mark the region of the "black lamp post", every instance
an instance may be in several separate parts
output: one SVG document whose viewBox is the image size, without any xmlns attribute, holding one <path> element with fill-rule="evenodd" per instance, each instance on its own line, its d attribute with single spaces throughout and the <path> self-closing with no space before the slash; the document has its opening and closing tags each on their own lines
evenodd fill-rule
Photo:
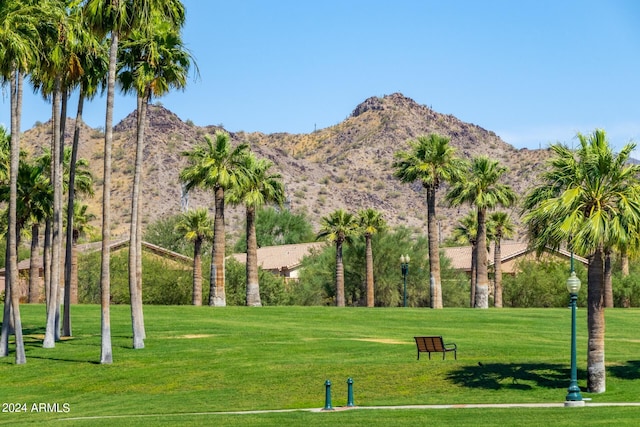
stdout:
<svg viewBox="0 0 640 427">
<path fill-rule="evenodd" d="M 565 402 L 565 406 L 584 406 L 584 404 L 577 381 L 576 343 L 576 310 L 578 294 L 581 286 L 581 283 L 574 270 L 573 265 L 573 252 L 571 255 L 571 271 L 570 276 L 567 280 L 566 285 L 570 295 L 571 319 L 571 378 Z"/>
<path fill-rule="evenodd" d="M 401 265 L 401 270 L 403 278 L 404 283 L 403 304 L 404 307 L 407 307 L 407 278 L 409 266 L 410 258 L 408 254 L 406 255 L 401 255 L 400 259 Z"/>
</svg>

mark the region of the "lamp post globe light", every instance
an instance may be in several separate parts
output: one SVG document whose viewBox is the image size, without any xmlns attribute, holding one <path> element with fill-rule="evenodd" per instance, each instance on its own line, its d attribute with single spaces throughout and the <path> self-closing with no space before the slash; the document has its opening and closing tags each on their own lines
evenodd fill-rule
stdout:
<svg viewBox="0 0 640 427">
<path fill-rule="evenodd" d="M 405 255 L 400 255 L 401 270 L 403 278 L 404 285 L 403 298 L 403 306 L 407 308 L 407 278 L 410 259 L 409 255 Z"/>
<path fill-rule="evenodd" d="M 576 343 L 576 309 L 578 293 L 582 284 L 573 269 L 573 261 L 570 276 L 567 280 L 566 285 L 570 295 L 571 319 L 571 378 L 565 402 L 565 406 L 584 406 L 584 404 L 577 381 Z"/>
</svg>

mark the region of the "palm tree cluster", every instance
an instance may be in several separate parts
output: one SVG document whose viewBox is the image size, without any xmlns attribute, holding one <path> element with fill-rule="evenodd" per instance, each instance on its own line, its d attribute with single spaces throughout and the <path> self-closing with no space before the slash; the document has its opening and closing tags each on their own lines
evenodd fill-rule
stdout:
<svg viewBox="0 0 640 427">
<path fill-rule="evenodd" d="M 214 140 L 207 134 L 202 144 L 196 145 L 192 150 L 182 153 L 188 159 L 188 166 L 180 172 L 180 178 L 186 185 L 187 191 L 199 187 L 213 192 L 215 208 L 212 234 L 210 230 L 210 221 L 204 209 L 185 212 L 177 228 L 190 240 L 194 241 L 194 304 L 201 305 L 201 297 L 200 247 L 204 238 L 213 238 L 211 262 L 209 306 L 226 306 L 225 283 L 225 253 L 226 243 L 224 213 L 226 202 L 236 205 L 244 205 L 246 210 L 246 246 L 247 250 L 246 271 L 247 284 L 246 289 L 246 305 L 251 306 L 261 306 L 258 273 L 256 226 L 256 213 L 261 206 L 270 205 L 282 206 L 285 199 L 284 185 L 280 174 L 269 172 L 274 164 L 269 160 L 257 158 L 246 143 L 232 147 L 229 134 L 225 132 L 217 132 Z"/>
<path fill-rule="evenodd" d="M 39 274 L 40 259 L 38 260 L 40 228 L 45 225 L 43 256 L 42 264 L 45 272 L 45 301 L 51 302 L 52 283 L 52 266 L 51 257 L 52 251 L 51 226 L 53 215 L 53 194 L 51 180 L 51 151 L 46 147 L 41 155 L 30 160 L 25 152 L 21 153 L 17 178 L 16 219 L 16 244 L 19 245 L 23 236 L 31 235 L 31 247 L 28 298 L 29 303 L 39 302 L 41 293 Z M 79 237 L 91 228 L 88 224 L 93 215 L 87 212 L 88 206 L 77 201 L 73 205 L 74 210 L 70 216 L 66 210 L 63 215 L 72 217 L 72 243 L 69 255 L 64 262 L 71 267 L 65 278 L 65 294 L 64 329 L 68 324 L 69 306 L 70 302 L 77 303 L 77 258 L 75 250 Z M 78 159 L 76 163 L 75 177 L 78 194 L 93 196 L 93 178 L 88 168 L 88 162 L 84 159 Z M 9 137 L 4 128 L 0 127 L 0 161 L 4 161 L 1 170 L 8 170 L 7 160 L 9 153 Z M 7 343 L 10 322 L 10 304 L 5 304 L 2 335 L 2 351 L 5 356 L 8 348 Z M 63 187 L 68 192 L 70 176 L 71 147 L 65 147 L 63 162 Z M 0 202 L 9 202 L 10 190 L 6 179 L 0 179 Z M 56 319 L 56 328 L 53 332 L 60 338 L 59 319 Z M 59 314 L 59 298 L 52 307 Z M 10 294 L 13 290 L 8 286 L 6 290 Z"/>
<path fill-rule="evenodd" d="M 316 239 L 324 239 L 335 244 L 335 254 L 336 268 L 335 272 L 336 298 L 336 306 L 345 307 L 343 244 L 350 244 L 356 237 L 364 237 L 365 241 L 366 297 L 367 307 L 373 307 L 375 303 L 374 264 L 372 245 L 372 236 L 386 229 L 386 223 L 381 213 L 371 208 L 360 210 L 356 216 L 342 209 L 337 210 L 322 218 L 320 230 L 317 235 Z"/>
<path fill-rule="evenodd" d="M 515 226 L 509 214 L 502 211 L 496 211 L 491 213 L 487 226 L 487 239 L 486 252 L 490 250 L 490 242 L 494 242 L 494 277 L 493 284 L 494 306 L 499 308 L 502 307 L 502 297 L 501 244 L 502 239 L 512 237 L 515 230 Z M 460 220 L 454 228 L 450 240 L 453 243 L 471 246 L 471 254 L 470 307 L 475 307 L 476 281 L 477 267 L 476 269 L 478 247 L 477 242 L 477 233 L 478 227 L 477 214 L 475 210 L 471 210 Z"/>
<path fill-rule="evenodd" d="M 110 286 L 109 259 L 110 233 L 111 151 L 113 135 L 114 86 L 119 82 L 124 92 L 134 92 L 138 100 L 137 147 L 132 198 L 130 245 L 130 281 L 133 339 L 135 348 L 143 348 L 144 328 L 142 313 L 139 208 L 146 108 L 152 97 L 161 96 L 174 88 L 183 88 L 192 62 L 191 56 L 182 43 L 181 31 L 185 21 L 185 8 L 179 0 L 8 0 L 0 3 L 0 84 L 8 83 L 11 103 L 11 140 L 6 173 L 8 187 L 7 278 L 6 307 L 11 305 L 17 346 L 16 363 L 24 363 L 17 291 L 17 244 L 21 225 L 19 199 L 19 179 L 30 172 L 20 162 L 20 123 L 24 77 L 28 78 L 35 90 L 52 104 L 52 137 L 50 143 L 50 176 L 51 278 L 52 284 L 47 295 L 47 320 L 43 347 L 53 347 L 58 337 L 58 311 L 55 306 L 59 284 L 63 230 L 63 194 L 67 192 L 67 212 L 79 212 L 74 204 L 75 192 L 79 190 L 77 153 L 84 100 L 106 89 L 102 229 L 101 299 L 102 332 L 101 363 L 112 363 L 109 308 Z M 67 215 L 66 234 L 65 297 L 64 335 L 72 335 L 69 312 L 72 294 L 69 288 L 73 258 L 71 254 L 77 229 L 73 224 L 74 215 Z M 79 94 L 73 141 L 70 150 L 68 186 L 63 185 L 66 150 L 64 138 L 68 96 L 75 91 Z"/>
<path fill-rule="evenodd" d="M 580 146 L 574 150 L 563 144 L 555 144 L 550 147 L 553 156 L 541 177 L 543 181 L 525 196 L 522 204 L 523 220 L 527 227 L 530 246 L 541 253 L 544 249 L 565 247 L 589 260 L 588 273 L 588 390 L 596 393 L 605 391 L 604 328 L 604 308 L 613 306 L 611 279 L 612 253 L 619 252 L 623 267 L 628 264 L 628 255 L 638 253 L 640 242 L 640 166 L 629 162 L 630 153 L 635 149 L 635 144 L 628 144 L 618 154 L 614 153 L 603 130 L 598 129 L 590 135 L 577 134 Z M 509 186 L 500 182 L 508 170 L 495 161 L 483 156 L 473 158 L 469 164 L 455 158 L 448 138 L 430 134 L 408 142 L 412 150 L 396 152 L 395 176 L 407 184 L 419 180 L 427 191 L 429 250 L 431 274 L 439 290 L 439 271 L 437 259 L 438 238 L 435 220 L 435 192 L 444 181 L 450 186 L 445 198 L 453 206 L 468 204 L 473 208 L 454 230 L 453 240 L 470 244 L 472 248 L 471 307 L 487 308 L 489 296 L 487 257 L 490 241 L 495 241 L 494 260 L 494 302 L 496 307 L 502 307 L 502 284 L 500 266 L 500 241 L 513 233 L 513 224 L 508 213 L 493 210 L 498 207 L 511 207 L 516 205 L 516 194 Z M 438 308 L 436 301 L 431 307 Z"/>
<path fill-rule="evenodd" d="M 77 158 L 84 100 L 106 91 L 104 138 L 100 284 L 101 294 L 101 363 L 112 363 L 110 315 L 111 161 L 115 83 L 126 93 L 134 93 L 137 100 L 136 154 L 132 188 L 129 245 L 129 284 L 134 349 L 144 347 L 145 333 L 142 306 L 141 222 L 140 216 L 146 119 L 148 103 L 174 89 L 183 89 L 194 61 L 180 38 L 185 21 L 185 8 L 180 0 L 3 0 L 0 4 L 0 84 L 9 86 L 11 118 L 10 133 L 0 128 L 0 195 L 7 208 L 6 251 L 6 285 L 0 356 L 8 356 L 10 323 L 15 334 L 16 364 L 26 363 L 19 306 L 17 249 L 22 232 L 30 225 L 34 257 L 41 223 L 45 223 L 45 268 L 46 324 L 43 347 L 50 349 L 61 336 L 58 306 L 64 235 L 66 240 L 63 335 L 72 335 L 70 309 L 73 298 L 73 249 L 79 235 L 87 226 L 88 210 L 76 202 L 76 193 L 91 193 L 85 162 Z M 602 129 L 590 135 L 577 134 L 580 145 L 575 151 L 560 143 L 550 146 L 553 156 L 539 186 L 528 194 L 521 206 L 531 245 L 538 249 L 566 247 L 588 258 L 588 357 L 589 389 L 594 392 L 604 391 L 604 308 L 611 305 L 611 254 L 618 252 L 623 260 L 640 249 L 640 166 L 627 164 L 635 145 L 631 144 L 614 154 Z M 465 161 L 457 157 L 448 137 L 432 134 L 408 141 L 409 151 L 397 151 L 393 165 L 395 177 L 407 184 L 418 182 L 426 191 L 429 270 L 433 288 L 431 308 L 443 308 L 436 196 L 441 187 L 447 187 L 446 201 L 452 206 L 468 205 L 473 209 L 454 232 L 473 246 L 471 306 L 488 309 L 490 292 L 487 244 L 495 241 L 494 303 L 501 307 L 500 240 L 508 236 L 512 226 L 509 215 L 495 210 L 516 205 L 516 193 L 502 181 L 508 169 L 484 155 Z M 179 175 L 187 190 L 199 187 L 212 192 L 215 212 L 212 226 L 206 210 L 186 211 L 178 228 L 194 245 L 193 304 L 202 304 L 200 254 L 204 240 L 212 239 L 209 306 L 225 306 L 225 202 L 246 206 L 246 305 L 261 306 L 257 261 L 256 210 L 264 204 L 282 205 L 285 197 L 281 175 L 270 172 L 272 162 L 257 158 L 245 143 L 232 147 L 228 133 L 218 132 L 184 154 L 189 164 Z M 340 209 L 323 218 L 318 236 L 336 244 L 336 305 L 345 306 L 342 245 L 361 235 L 365 238 L 367 307 L 375 304 L 371 237 L 386 226 L 379 212 L 369 208 L 354 215 Z M 29 161 L 20 149 L 22 95 L 26 76 L 34 90 L 51 104 L 51 139 L 38 159 Z M 68 98 L 75 90 L 79 95 L 72 145 L 64 145 Z M 39 294 L 34 280 L 30 287 L 30 301 Z M 67 195 L 66 231 L 62 198 Z"/>
<path fill-rule="evenodd" d="M 472 246 L 472 282 L 471 289 L 472 307 L 488 308 L 489 285 L 488 276 L 487 251 L 476 249 L 487 247 L 487 234 L 488 210 L 499 206 L 508 207 L 515 203 L 516 195 L 510 187 L 499 182 L 507 170 L 497 162 L 483 156 L 475 158 L 469 163 L 455 156 L 455 149 L 451 147 L 449 138 L 435 134 L 420 136 L 415 140 L 409 141 L 410 151 L 397 151 L 394 165 L 394 175 L 404 183 L 420 182 L 427 193 L 427 231 L 428 235 L 430 274 L 434 287 L 431 308 L 442 308 L 442 289 L 440 275 L 439 243 L 440 239 L 436 216 L 436 192 L 444 183 L 450 186 L 446 198 L 452 206 L 459 206 L 466 203 L 475 208 L 475 212 L 463 222 L 468 241 Z M 463 234 L 461 229 L 457 232 Z"/>
<path fill-rule="evenodd" d="M 508 170 L 504 167 L 500 166 L 498 162 L 483 156 L 473 158 L 465 179 L 453 183 L 446 197 L 454 207 L 466 203 L 475 207 L 477 222 L 475 260 L 475 296 L 474 303 L 477 308 L 489 308 L 489 285 L 487 251 L 482 249 L 487 247 L 489 236 L 487 226 L 489 222 L 488 211 L 499 206 L 506 207 L 512 206 L 516 200 L 516 194 L 508 185 L 502 184 L 500 180 Z"/>
</svg>

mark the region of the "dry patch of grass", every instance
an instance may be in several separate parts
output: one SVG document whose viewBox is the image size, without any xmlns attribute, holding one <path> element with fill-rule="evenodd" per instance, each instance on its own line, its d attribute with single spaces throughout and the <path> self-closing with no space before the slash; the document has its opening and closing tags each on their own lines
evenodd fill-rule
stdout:
<svg viewBox="0 0 640 427">
<path fill-rule="evenodd" d="M 183 339 L 192 339 L 203 338 L 207 338 L 215 336 L 216 335 L 210 334 L 187 334 L 185 335 L 184 335 L 176 337 L 176 338 Z"/>
<path fill-rule="evenodd" d="M 409 344 L 408 342 L 391 339 L 379 338 L 354 338 L 350 340 L 359 341 L 370 342 L 386 344 Z"/>
</svg>

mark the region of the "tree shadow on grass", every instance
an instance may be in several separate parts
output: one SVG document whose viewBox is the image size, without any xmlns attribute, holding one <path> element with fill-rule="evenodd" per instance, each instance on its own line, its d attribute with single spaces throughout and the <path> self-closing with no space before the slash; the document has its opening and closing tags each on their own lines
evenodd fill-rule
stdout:
<svg viewBox="0 0 640 427">
<path fill-rule="evenodd" d="M 64 358 L 52 353 L 45 355 L 39 352 L 42 348 L 45 331 L 45 327 L 39 327 L 35 328 L 23 328 L 23 341 L 27 359 L 37 359 L 77 363 L 102 364 L 93 358 L 88 360 L 84 357 L 72 358 Z M 71 337 L 64 337 L 56 341 L 56 346 L 68 344 L 100 349 L 101 344 L 97 335 L 98 340 L 91 340 L 97 336 L 73 336 Z M 133 338 L 129 335 L 112 335 L 112 349 L 118 349 L 133 350 L 132 345 L 124 344 L 124 340 L 130 340 Z M 16 341 L 10 337 L 10 351 L 12 351 Z M 99 354 L 97 349 L 95 354 Z"/>
<path fill-rule="evenodd" d="M 479 362 L 477 366 L 465 366 L 452 371 L 446 378 L 454 383 L 465 387 L 495 390 L 505 389 L 518 390 L 531 390 L 534 386 L 553 389 L 567 388 L 571 370 L 563 365 L 553 364 L 483 364 Z"/>
<path fill-rule="evenodd" d="M 28 355 L 26 359 L 35 359 L 55 361 L 63 362 L 80 363 L 86 363 L 96 365 L 102 364 L 97 360 L 93 359 L 89 360 L 81 358 L 76 359 L 57 357 L 49 356 L 43 357 L 45 356 Z"/>
<path fill-rule="evenodd" d="M 632 361 L 627 361 L 625 365 L 608 367 L 607 370 L 609 372 L 614 376 L 621 379 L 630 380 L 635 380 L 640 379 L 640 360 L 630 360 Z"/>
</svg>

